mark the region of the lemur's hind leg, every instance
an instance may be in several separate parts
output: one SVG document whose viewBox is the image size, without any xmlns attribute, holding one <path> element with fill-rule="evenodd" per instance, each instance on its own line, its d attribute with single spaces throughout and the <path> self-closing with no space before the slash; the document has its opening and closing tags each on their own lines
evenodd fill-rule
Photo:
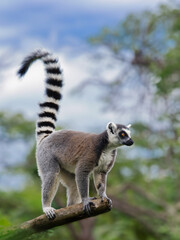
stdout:
<svg viewBox="0 0 180 240">
<path fill-rule="evenodd" d="M 55 173 L 56 174 L 48 173 L 47 174 L 44 178 L 42 184 L 42 203 L 43 211 L 49 219 L 54 219 L 55 217 L 54 207 L 53 209 L 51 206 L 52 202 L 57 191 L 59 184 L 59 174 Z"/>
<path fill-rule="evenodd" d="M 47 165 L 43 168 L 41 168 L 40 175 L 41 175 L 42 185 L 42 205 L 43 211 L 49 219 L 54 219 L 55 217 L 55 213 L 54 208 L 51 207 L 52 202 L 57 191 L 59 185 L 60 173 L 60 168 L 58 163 L 53 159 L 51 159 L 51 161 L 46 162 Z"/>
<path fill-rule="evenodd" d="M 69 206 L 75 204 L 81 203 L 81 199 L 76 183 L 75 178 L 75 174 L 71 173 L 68 172 L 62 169 L 61 172 L 60 176 L 60 180 L 63 185 L 64 186 L 66 187 L 67 197 L 67 206 Z"/>
</svg>

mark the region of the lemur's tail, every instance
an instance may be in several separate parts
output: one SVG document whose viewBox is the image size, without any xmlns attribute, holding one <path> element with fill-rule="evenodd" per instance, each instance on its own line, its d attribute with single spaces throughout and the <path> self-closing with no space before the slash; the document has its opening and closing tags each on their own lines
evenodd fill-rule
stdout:
<svg viewBox="0 0 180 240">
<path fill-rule="evenodd" d="M 45 100 L 44 102 L 39 104 L 41 108 L 37 122 L 36 128 L 36 132 L 37 144 L 38 144 L 46 137 L 52 133 L 55 129 L 56 116 L 59 108 L 59 100 L 62 98 L 61 91 L 63 81 L 62 78 L 62 72 L 58 63 L 58 59 L 53 56 L 48 52 L 47 51 L 37 50 L 27 57 L 24 60 L 17 74 L 21 77 L 26 74 L 26 73 L 30 66 L 35 60 L 40 59 L 42 60 L 45 66 L 46 74 L 47 75 L 46 82 Z"/>
</svg>

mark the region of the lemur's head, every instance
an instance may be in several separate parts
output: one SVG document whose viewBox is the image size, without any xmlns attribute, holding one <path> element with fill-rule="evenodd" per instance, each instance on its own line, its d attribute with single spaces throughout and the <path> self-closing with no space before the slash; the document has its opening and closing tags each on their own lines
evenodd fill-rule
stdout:
<svg viewBox="0 0 180 240">
<path fill-rule="evenodd" d="M 108 123 L 106 128 L 108 135 L 108 139 L 110 144 L 117 146 L 125 145 L 130 146 L 134 143 L 132 139 L 131 140 L 131 135 L 130 130 L 131 124 L 128 125 L 128 126 L 112 123 L 114 122 L 109 122 L 111 123 Z"/>
</svg>

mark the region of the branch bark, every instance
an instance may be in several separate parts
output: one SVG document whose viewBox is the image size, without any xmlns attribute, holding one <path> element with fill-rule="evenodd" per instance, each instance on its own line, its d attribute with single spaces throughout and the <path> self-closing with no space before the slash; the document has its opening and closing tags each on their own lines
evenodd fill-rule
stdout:
<svg viewBox="0 0 180 240">
<path fill-rule="evenodd" d="M 91 207 L 92 211 L 92 215 L 90 216 L 89 216 L 83 212 L 82 204 L 78 204 L 63 208 L 56 210 L 56 217 L 55 219 L 50 221 L 44 214 L 38 217 L 28 221 L 18 226 L 11 229 L 4 234 L 0 234 L 0 238 L 3 240 L 20 239 L 25 239 L 31 235 L 35 233 L 43 232 L 49 229 L 76 221 L 84 219 L 89 217 L 96 216 L 103 213 L 107 212 L 111 210 L 107 201 L 106 199 L 103 203 L 100 199 L 98 199 L 91 201 L 96 205 Z"/>
</svg>

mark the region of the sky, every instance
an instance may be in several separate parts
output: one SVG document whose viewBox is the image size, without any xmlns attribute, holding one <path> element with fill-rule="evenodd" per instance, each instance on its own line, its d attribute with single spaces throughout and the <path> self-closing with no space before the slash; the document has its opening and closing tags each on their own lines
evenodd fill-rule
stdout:
<svg viewBox="0 0 180 240">
<path fill-rule="evenodd" d="M 43 96 L 44 86 L 43 82 L 45 77 L 43 66 L 40 62 L 35 63 L 31 68 L 23 80 L 19 81 L 16 74 L 22 60 L 25 56 L 35 49 L 42 48 L 48 49 L 57 55 L 60 61 L 64 74 L 64 84 L 62 105 L 59 117 L 59 124 L 70 129 L 85 131 L 96 130 L 103 131 L 107 122 L 112 121 L 119 122 L 117 115 L 106 111 L 102 111 L 103 104 L 98 97 L 101 90 L 90 87 L 83 94 L 71 95 L 72 90 L 85 80 L 91 76 L 92 69 L 96 69 L 101 67 L 98 63 L 92 60 L 92 56 L 96 50 L 89 45 L 88 38 L 95 35 L 104 27 L 113 27 L 125 18 L 130 13 L 138 13 L 144 10 L 154 10 L 161 3 L 167 2 L 162 0 L 153 0 L 149 1 L 135 0 L 95 0 L 87 1 L 79 0 L 73 1 L 68 0 L 64 1 L 60 0 L 33 0 L 29 1 L 19 0 L 0 0 L 0 7 L 0 84 L 1 88 L 0 103 L 0 111 L 20 112 L 35 120 L 38 109 L 37 103 L 41 101 Z M 128 116 L 121 119 L 122 123 L 127 124 L 131 122 Z"/>
</svg>

